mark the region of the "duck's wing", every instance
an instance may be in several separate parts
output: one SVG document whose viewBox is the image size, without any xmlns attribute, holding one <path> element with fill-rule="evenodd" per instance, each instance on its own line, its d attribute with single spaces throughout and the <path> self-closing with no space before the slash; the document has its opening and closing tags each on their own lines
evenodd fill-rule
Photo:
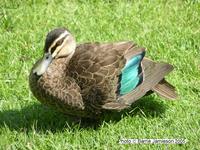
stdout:
<svg viewBox="0 0 200 150">
<path fill-rule="evenodd" d="M 103 44 L 97 43 L 86 43 L 78 45 L 76 51 L 74 55 L 70 61 L 70 67 L 69 69 L 72 77 L 75 79 L 79 86 L 86 91 L 83 95 L 87 95 L 87 91 L 90 91 L 85 89 L 92 87 L 100 92 L 96 95 L 103 99 L 95 100 L 93 101 L 101 101 L 101 105 L 110 102 L 116 102 L 117 97 L 126 94 L 130 92 L 143 82 L 143 75 L 141 66 L 141 62 L 144 56 L 145 52 L 145 48 L 137 46 L 136 44 L 130 41 L 124 41 L 126 42 L 108 43 Z M 117 104 L 114 106 L 118 107 Z"/>
</svg>

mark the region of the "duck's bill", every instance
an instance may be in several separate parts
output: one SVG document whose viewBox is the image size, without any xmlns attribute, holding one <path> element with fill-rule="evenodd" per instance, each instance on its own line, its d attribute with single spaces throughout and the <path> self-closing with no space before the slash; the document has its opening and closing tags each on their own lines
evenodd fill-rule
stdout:
<svg viewBox="0 0 200 150">
<path fill-rule="evenodd" d="M 48 67 L 52 61 L 52 59 L 53 59 L 51 54 L 50 53 L 46 53 L 42 59 L 41 59 L 33 70 L 33 73 L 39 76 L 40 76 L 44 73 L 45 73 L 48 68 Z"/>
</svg>

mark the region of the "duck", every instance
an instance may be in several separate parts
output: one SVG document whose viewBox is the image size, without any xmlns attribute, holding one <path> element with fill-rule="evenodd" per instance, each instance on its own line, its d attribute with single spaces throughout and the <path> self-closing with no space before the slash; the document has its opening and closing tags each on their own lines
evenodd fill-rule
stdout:
<svg viewBox="0 0 200 150">
<path fill-rule="evenodd" d="M 30 89 L 36 99 L 40 101 L 43 104 L 51 107 L 62 113 L 70 115 L 88 118 L 96 118 L 101 115 L 104 111 L 114 111 L 119 112 L 131 107 L 132 104 L 144 96 L 155 93 L 166 99 L 173 100 L 177 99 L 177 93 L 175 87 L 168 82 L 164 77 L 173 70 L 173 65 L 163 62 L 156 62 L 146 57 L 145 58 L 146 48 L 138 46 L 137 44 L 132 41 L 109 42 L 105 43 L 94 42 L 78 44 L 77 45 L 74 37 L 68 29 L 62 27 L 51 30 L 47 35 L 45 42 L 43 55 L 33 66 L 30 72 L 29 79 L 29 83 Z"/>
</svg>

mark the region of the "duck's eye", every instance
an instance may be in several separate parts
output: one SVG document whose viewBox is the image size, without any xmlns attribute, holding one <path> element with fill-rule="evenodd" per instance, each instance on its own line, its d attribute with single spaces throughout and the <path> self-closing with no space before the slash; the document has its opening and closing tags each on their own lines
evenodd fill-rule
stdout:
<svg viewBox="0 0 200 150">
<path fill-rule="evenodd" d="M 55 46 L 51 48 L 51 52 L 52 54 L 55 50 L 57 46 L 57 43 Z"/>
<path fill-rule="evenodd" d="M 62 43 L 64 39 L 60 39 L 62 40 L 57 41 L 56 46 L 60 46 Z"/>
<path fill-rule="evenodd" d="M 46 59 L 49 59 L 49 56 L 46 56 Z"/>
<path fill-rule="evenodd" d="M 56 43 L 51 49 L 51 53 L 53 53 L 57 47 L 61 45 L 63 43 L 64 39 L 63 37 L 62 39 L 61 39 L 58 41 Z"/>
<path fill-rule="evenodd" d="M 55 45 L 55 47 L 54 45 L 51 49 L 51 53 L 53 53 L 57 47 L 61 45 L 62 44 L 64 39 L 60 39 L 62 40 L 57 41 Z"/>
</svg>

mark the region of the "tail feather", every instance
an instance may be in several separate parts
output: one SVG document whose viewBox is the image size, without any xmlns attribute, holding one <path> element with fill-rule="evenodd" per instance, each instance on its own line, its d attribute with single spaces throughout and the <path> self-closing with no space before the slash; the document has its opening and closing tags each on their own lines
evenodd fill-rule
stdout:
<svg viewBox="0 0 200 150">
<path fill-rule="evenodd" d="M 166 98 L 170 100 L 175 100 L 178 96 L 176 92 L 176 91 L 175 87 L 168 82 L 164 79 L 162 80 L 156 85 L 152 88 L 152 92 L 153 91 L 161 96 L 161 97 Z"/>
</svg>

